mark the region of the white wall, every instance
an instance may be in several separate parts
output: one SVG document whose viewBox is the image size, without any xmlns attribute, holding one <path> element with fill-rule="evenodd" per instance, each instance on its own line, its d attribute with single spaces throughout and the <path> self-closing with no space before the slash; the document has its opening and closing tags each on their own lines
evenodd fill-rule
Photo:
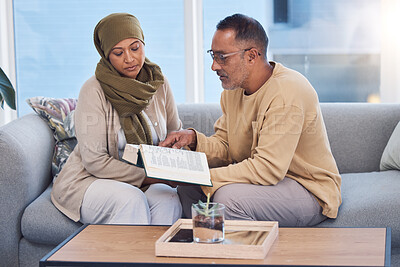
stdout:
<svg viewBox="0 0 400 267">
<path fill-rule="evenodd" d="M 386 103 L 391 102 L 400 103 L 400 37 L 398 27 L 400 24 L 400 0 L 382 0 L 381 5 L 381 72 L 381 87 L 380 89 L 381 101 Z"/>
</svg>

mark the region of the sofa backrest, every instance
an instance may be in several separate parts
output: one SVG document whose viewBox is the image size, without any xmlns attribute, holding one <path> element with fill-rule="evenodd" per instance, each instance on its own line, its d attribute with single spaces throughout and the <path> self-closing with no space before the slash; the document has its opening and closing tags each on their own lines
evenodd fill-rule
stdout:
<svg viewBox="0 0 400 267">
<path fill-rule="evenodd" d="M 393 131 L 400 119 L 400 104 L 382 104 L 360 103 L 321 103 L 321 107 L 332 151 L 338 166 L 341 173 L 364 172 L 379 171 L 379 167 L 382 154 Z"/>
<path fill-rule="evenodd" d="M 336 160 L 340 173 L 350 173 L 378 171 L 381 157 L 388 140 L 395 127 L 400 119 L 400 104 L 380 104 L 358 103 L 321 103 L 321 108 L 333 154 Z M 222 113 L 219 103 L 206 103 L 204 104 L 182 104 L 178 105 L 179 114 L 185 128 L 191 127 L 209 136 L 214 133 L 213 125 L 216 120 Z"/>
<path fill-rule="evenodd" d="M 213 128 L 215 122 L 222 114 L 221 108 L 219 103 L 198 103 L 194 104 L 179 104 L 178 107 L 179 116 L 183 124 L 183 128 L 193 128 L 200 132 L 201 132 L 208 136 L 212 135 L 214 132 L 214 126 Z"/>
</svg>

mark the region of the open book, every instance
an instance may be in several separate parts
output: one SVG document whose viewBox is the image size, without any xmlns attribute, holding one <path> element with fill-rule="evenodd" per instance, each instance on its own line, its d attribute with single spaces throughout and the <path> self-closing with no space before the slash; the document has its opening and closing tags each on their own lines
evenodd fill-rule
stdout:
<svg viewBox="0 0 400 267">
<path fill-rule="evenodd" d="M 180 182 L 202 185 L 208 186 L 212 186 L 206 155 L 204 153 L 180 149 L 176 149 L 149 145 L 142 144 L 140 145 L 127 144 L 122 158 L 126 161 L 140 167 L 144 167 L 147 177 L 169 180 Z"/>
</svg>

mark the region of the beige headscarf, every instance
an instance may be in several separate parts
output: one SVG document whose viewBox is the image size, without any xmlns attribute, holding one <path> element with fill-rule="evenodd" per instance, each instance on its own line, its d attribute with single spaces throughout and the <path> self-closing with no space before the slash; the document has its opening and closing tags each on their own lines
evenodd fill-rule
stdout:
<svg viewBox="0 0 400 267">
<path fill-rule="evenodd" d="M 151 131 L 143 114 L 143 109 L 148 105 L 150 100 L 156 91 L 164 82 L 164 78 L 159 66 L 151 62 L 146 58 L 143 66 L 136 79 L 124 77 L 114 68 L 108 59 L 109 53 L 114 46 L 121 41 L 128 38 L 136 38 L 144 43 L 144 36 L 139 22 L 136 17 L 127 13 L 114 13 L 103 18 L 96 26 L 94 32 L 94 44 L 101 57 L 96 69 L 95 74 L 97 79 L 100 83 L 106 97 L 117 111 L 128 143 L 137 144 L 152 144 Z"/>
</svg>

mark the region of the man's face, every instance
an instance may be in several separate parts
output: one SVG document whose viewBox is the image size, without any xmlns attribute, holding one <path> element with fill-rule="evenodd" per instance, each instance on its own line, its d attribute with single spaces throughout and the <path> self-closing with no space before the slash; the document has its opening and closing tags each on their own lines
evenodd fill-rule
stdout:
<svg viewBox="0 0 400 267">
<path fill-rule="evenodd" d="M 222 84 L 222 87 L 227 90 L 232 90 L 238 88 L 244 88 L 247 79 L 249 75 L 249 71 L 246 67 L 245 53 L 244 49 L 247 49 L 247 47 L 241 47 L 235 40 L 235 32 L 230 29 L 224 30 L 217 30 L 213 37 L 211 50 L 213 51 L 215 59 L 214 59 L 211 67 L 214 72 L 215 70 L 220 79 Z M 224 58 L 225 59 L 221 61 L 216 59 L 218 56 L 228 54 L 234 52 L 239 52 Z"/>
</svg>

